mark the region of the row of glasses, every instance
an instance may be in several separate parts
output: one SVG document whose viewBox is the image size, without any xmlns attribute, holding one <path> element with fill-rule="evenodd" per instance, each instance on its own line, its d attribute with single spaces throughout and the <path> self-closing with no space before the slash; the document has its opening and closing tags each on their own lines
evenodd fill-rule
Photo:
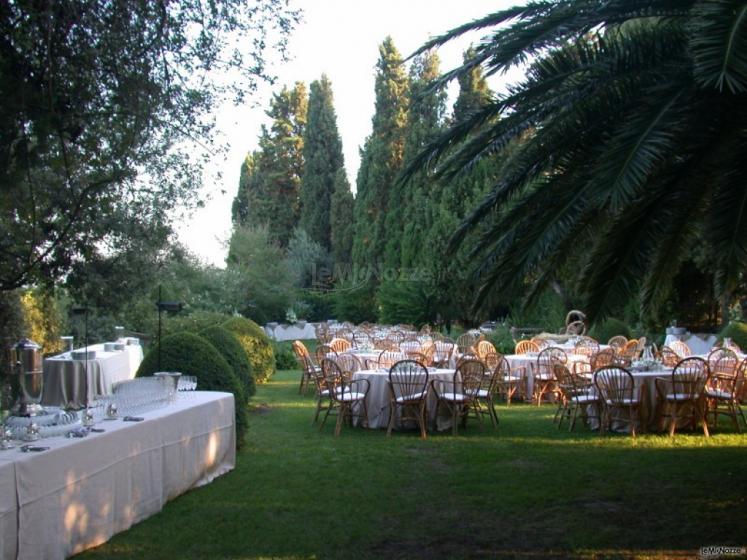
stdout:
<svg viewBox="0 0 747 560">
<path fill-rule="evenodd" d="M 178 381 L 177 390 L 180 392 L 195 391 L 197 387 L 197 376 L 188 376 L 182 375 Z"/>
<path fill-rule="evenodd" d="M 113 397 L 120 415 L 135 415 L 154 410 L 166 406 L 171 402 L 173 393 L 173 382 L 163 377 L 143 377 L 121 382 L 113 386 Z"/>
</svg>

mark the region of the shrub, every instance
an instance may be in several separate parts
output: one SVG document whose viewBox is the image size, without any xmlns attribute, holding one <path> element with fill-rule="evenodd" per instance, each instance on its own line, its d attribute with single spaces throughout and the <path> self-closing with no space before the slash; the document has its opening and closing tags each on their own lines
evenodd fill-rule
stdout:
<svg viewBox="0 0 747 560">
<path fill-rule="evenodd" d="M 234 335 L 244 350 L 251 365 L 251 370 L 256 382 L 261 383 L 267 381 L 273 374 L 275 370 L 275 359 L 272 344 L 262 328 L 252 321 L 243 317 L 234 317 L 225 322 L 222 326 Z"/>
<path fill-rule="evenodd" d="M 304 318 L 312 322 L 325 321 L 333 317 L 334 313 L 333 308 L 333 299 L 331 295 L 327 293 L 319 292 L 309 290 L 303 292 L 301 296 L 303 302 L 309 306 L 308 314 Z"/>
<path fill-rule="evenodd" d="M 299 366 L 294 353 L 291 348 L 289 348 L 287 344 L 275 344 L 274 347 L 275 362 L 277 370 L 287 370 L 298 369 Z"/>
<path fill-rule="evenodd" d="M 60 336 L 68 333 L 63 333 L 64 321 L 59 301 L 52 292 L 41 288 L 28 290 L 20 296 L 20 302 L 28 337 L 41 346 L 44 353 L 54 353 L 62 350 L 63 346 Z M 82 335 L 80 339 L 82 344 Z"/>
<path fill-rule="evenodd" d="M 496 348 L 499 353 L 504 354 L 513 354 L 515 348 L 515 344 L 509 328 L 503 324 L 498 324 L 492 333 L 487 336 L 487 338 Z"/>
<path fill-rule="evenodd" d="M 747 323 L 736 321 L 731 321 L 727 326 L 722 329 L 718 336 L 718 341 L 720 342 L 725 338 L 731 338 L 734 343 L 744 350 L 747 350 Z"/>
<path fill-rule="evenodd" d="M 412 323 L 417 327 L 435 322 L 437 316 L 438 306 L 432 290 L 426 283 L 413 281 L 391 281 L 383 283 L 380 287 L 377 295 L 380 307 L 380 321 L 389 324 Z"/>
<path fill-rule="evenodd" d="M 249 361 L 247 356 L 237 339 L 232 333 L 220 326 L 214 326 L 200 332 L 199 335 L 209 341 L 219 352 L 226 360 L 232 368 L 236 376 L 242 384 L 245 396 L 247 399 L 256 393 L 256 388 Z"/>
<path fill-rule="evenodd" d="M 231 317 L 221 313 L 205 311 L 196 311 L 188 314 L 179 313 L 179 314 L 167 316 L 164 313 L 162 330 L 164 335 L 170 335 L 179 332 L 185 332 L 199 333 L 207 329 L 221 325 Z"/>
<path fill-rule="evenodd" d="M 231 367 L 214 346 L 204 338 L 193 333 L 183 332 L 163 337 L 161 344 L 160 371 L 176 371 L 197 377 L 199 390 L 222 391 L 233 393 L 235 400 L 237 443 L 238 447 L 242 444 L 248 421 L 245 396 L 240 382 Z M 136 375 L 140 377 L 150 375 L 159 370 L 158 345 L 156 344 L 143 360 Z"/>
<path fill-rule="evenodd" d="M 366 321 L 371 322 L 376 322 L 378 316 L 373 287 L 368 285 L 358 286 L 354 286 L 345 283 L 341 283 L 335 287 L 334 298 L 334 304 L 335 318 L 341 322 L 348 321 L 355 324 L 359 324 Z"/>
<path fill-rule="evenodd" d="M 631 338 L 632 335 L 629 327 L 623 322 L 618 319 L 612 318 L 608 318 L 602 322 L 594 325 L 590 331 L 589 335 L 595 338 L 601 343 L 605 343 L 614 336 L 621 335 L 627 338 Z"/>
</svg>

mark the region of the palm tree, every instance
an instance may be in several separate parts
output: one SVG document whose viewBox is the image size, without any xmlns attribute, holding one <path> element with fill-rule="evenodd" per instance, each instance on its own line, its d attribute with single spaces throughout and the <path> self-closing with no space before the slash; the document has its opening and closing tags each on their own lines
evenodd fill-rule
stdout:
<svg viewBox="0 0 747 560">
<path fill-rule="evenodd" d="M 710 254 L 717 289 L 727 302 L 747 262 L 747 4 L 742 0 L 545 0 L 495 13 L 457 28 L 425 44 L 418 52 L 436 47 L 468 31 L 489 28 L 491 32 L 476 49 L 474 58 L 441 77 L 441 83 L 465 75 L 478 64 L 490 75 L 518 65 L 526 65 L 526 77 L 481 110 L 456 123 L 422 152 L 405 173 L 426 166 L 445 179 L 468 171 L 480 160 L 507 153 L 505 164 L 490 192 L 459 228 L 451 241 L 457 244 L 481 223 L 484 231 L 472 252 L 481 284 L 477 304 L 490 295 L 530 284 L 527 301 L 531 302 L 569 261 L 575 263 L 574 275 L 591 315 L 600 319 L 621 302 L 640 294 L 644 312 L 653 310 L 668 294 L 672 281 L 697 239 Z"/>
</svg>

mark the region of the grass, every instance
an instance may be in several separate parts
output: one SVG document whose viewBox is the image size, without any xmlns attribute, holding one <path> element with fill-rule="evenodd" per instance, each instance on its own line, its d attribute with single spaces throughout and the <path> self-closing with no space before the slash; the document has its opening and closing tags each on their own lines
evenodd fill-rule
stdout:
<svg viewBox="0 0 747 560">
<path fill-rule="evenodd" d="M 673 439 L 659 435 L 630 436 L 620 435 L 602 438 L 582 427 L 573 433 L 557 430 L 552 422 L 553 406 L 501 405 L 499 430 L 486 427 L 483 432 L 473 423 L 456 438 L 440 432 L 421 442 L 414 433 L 398 433 L 387 439 L 384 432 L 345 428 L 340 438 L 333 438 L 333 421 L 320 432 L 311 425 L 313 397 L 297 395 L 299 371 L 283 371 L 257 389 L 246 444 L 238 456 L 236 469 L 205 487 L 190 492 L 169 503 L 162 512 L 81 556 L 85 558 L 219 558 L 233 559 L 290 558 L 345 559 L 545 557 L 567 558 L 694 557 L 702 545 L 747 545 L 744 517 L 747 494 L 747 435 L 738 435 L 727 425 L 708 440 L 700 434 L 679 434 Z"/>
</svg>

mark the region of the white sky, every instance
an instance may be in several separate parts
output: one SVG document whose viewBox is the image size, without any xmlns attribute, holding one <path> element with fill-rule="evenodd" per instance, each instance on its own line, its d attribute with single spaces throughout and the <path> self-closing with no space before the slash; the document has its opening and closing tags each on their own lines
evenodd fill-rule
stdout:
<svg viewBox="0 0 747 560">
<path fill-rule="evenodd" d="M 307 86 L 326 72 L 332 83 L 338 128 L 342 138 L 346 169 L 354 191 L 359 161 L 359 150 L 370 133 L 374 106 L 375 65 L 378 58 L 378 46 L 389 34 L 403 57 L 408 56 L 431 37 L 492 12 L 524 2 L 520 0 L 296 0 L 293 4 L 304 11 L 303 21 L 293 33 L 289 43 L 290 61 L 271 70 L 278 78 L 275 88 L 263 87 L 251 104 L 237 107 L 230 105 L 222 107 L 217 114 L 218 128 L 229 150 L 226 162 L 221 157 L 204 175 L 204 193 L 209 199 L 205 206 L 178 224 L 177 230 L 180 241 L 205 262 L 223 267 L 226 253 L 225 244 L 231 232 L 231 204 L 237 191 L 241 164 L 247 152 L 256 148 L 261 124 L 269 122 L 265 114 L 272 92 L 298 81 L 304 81 Z M 448 70 L 461 63 L 463 51 L 473 42 L 477 42 L 482 34 L 476 34 L 450 43 L 438 50 L 442 70 Z M 455 83 L 450 91 L 449 106 L 453 103 L 457 89 Z M 489 83 L 496 90 L 502 85 L 494 80 Z M 515 79 L 519 77 L 515 74 L 507 79 Z"/>
</svg>

